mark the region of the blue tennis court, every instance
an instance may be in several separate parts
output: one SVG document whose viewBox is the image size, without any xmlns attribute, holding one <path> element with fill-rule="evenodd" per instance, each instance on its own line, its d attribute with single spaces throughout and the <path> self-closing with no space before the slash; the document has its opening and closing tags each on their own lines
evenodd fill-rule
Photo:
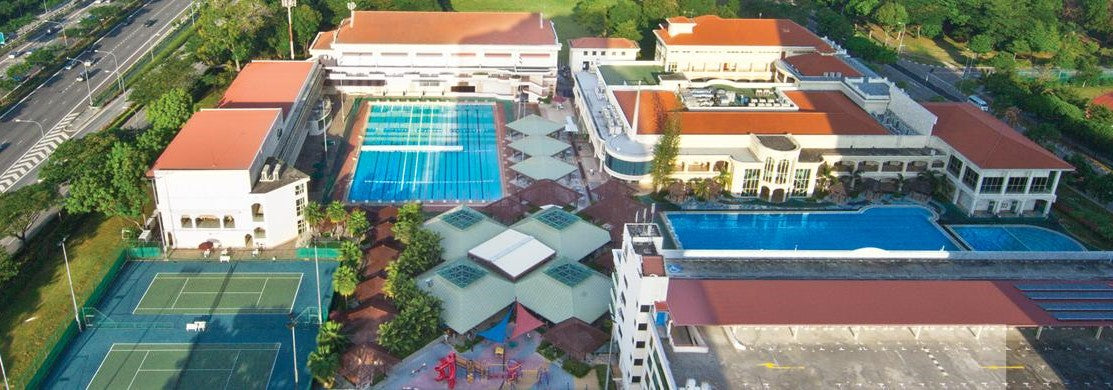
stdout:
<svg viewBox="0 0 1113 390">
<path fill-rule="evenodd" d="M 973 250 L 978 251 L 1086 251 L 1085 247 L 1073 239 L 1061 233 L 1035 226 L 1019 225 L 950 225 L 949 228 Z"/>
<path fill-rule="evenodd" d="M 125 263 L 97 305 L 83 308 L 81 317 L 86 328 L 73 339 L 55 362 L 41 387 L 48 389 L 266 389 L 304 388 L 311 378 L 304 365 L 309 353 L 314 349 L 318 323 L 316 281 L 314 263 L 305 261 L 250 261 L 223 263 L 211 261 L 135 261 Z M 331 282 L 336 262 L 320 262 L 320 292 L 325 310 L 332 293 Z M 296 372 L 291 337 L 297 340 Z"/>
<path fill-rule="evenodd" d="M 365 134 L 347 198 L 351 202 L 396 203 L 411 201 L 439 202 L 484 202 L 496 200 L 502 196 L 501 179 L 498 158 L 495 110 L 495 104 L 426 103 L 422 104 L 374 103 L 371 107 Z"/>
</svg>

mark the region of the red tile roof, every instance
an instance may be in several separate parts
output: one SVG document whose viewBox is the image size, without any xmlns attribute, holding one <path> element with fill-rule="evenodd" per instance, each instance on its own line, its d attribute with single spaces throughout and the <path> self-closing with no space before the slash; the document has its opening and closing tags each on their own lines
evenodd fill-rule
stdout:
<svg viewBox="0 0 1113 390">
<path fill-rule="evenodd" d="M 280 119 L 281 110 L 277 108 L 267 109 L 212 109 L 199 111 L 190 118 L 156 161 L 151 170 L 233 170 L 248 169 L 261 151 L 262 145 L 271 130 Z"/>
<path fill-rule="evenodd" d="M 1093 99 L 1092 104 L 1105 106 L 1110 109 L 1113 109 L 1113 91 L 1105 94 L 1098 96 Z"/>
<path fill-rule="evenodd" d="M 354 29 L 348 19 L 342 22 L 337 32 L 336 43 L 413 44 L 451 45 L 456 44 L 516 45 L 556 45 L 556 34 L 552 24 L 537 13 L 497 12 L 413 12 L 391 11 L 356 11 Z"/>
<path fill-rule="evenodd" d="M 1025 326 L 1073 324 L 1079 326 L 1093 325 L 1098 322 L 1069 321 L 1065 322 L 1056 320 L 1021 293 L 1010 281 L 932 280 L 714 280 L 670 279 L 667 300 L 673 320 L 680 325 L 1000 325 Z"/>
<path fill-rule="evenodd" d="M 658 112 L 674 112 L 669 115 L 681 115 L 682 134 L 752 134 L 843 135 L 886 135 L 888 131 L 864 111 L 840 92 L 834 91 L 786 91 L 785 95 L 799 107 L 799 111 L 676 111 L 681 108 L 676 94 L 670 91 L 642 91 L 639 119 L 638 134 L 659 134 Z M 635 91 L 615 91 L 615 96 L 628 121 L 632 124 L 636 95 Z"/>
<path fill-rule="evenodd" d="M 726 46 L 776 46 L 813 47 L 822 52 L 834 52 L 833 48 L 812 32 L 790 20 L 784 19 L 724 19 L 714 15 L 705 15 L 694 18 L 695 25 L 692 33 L 670 36 L 666 27 L 653 31 L 660 40 L 669 45 Z"/>
<path fill-rule="evenodd" d="M 335 38 L 336 30 L 327 31 L 319 32 L 311 44 L 311 49 L 320 50 L 326 50 L 330 48 L 334 38 Z"/>
<path fill-rule="evenodd" d="M 297 99 L 298 95 L 313 71 L 316 63 L 307 61 L 253 61 L 245 66 L 240 72 L 224 94 L 218 104 L 219 108 L 282 108 L 284 115 L 289 113 Z"/>
<path fill-rule="evenodd" d="M 979 167 L 985 169 L 1060 169 L 1073 170 L 1072 166 L 1013 129 L 1002 121 L 970 104 L 969 103 L 926 103 L 922 105 L 938 117 L 933 133 Z"/>
<path fill-rule="evenodd" d="M 637 49 L 638 47 L 637 43 L 631 40 L 623 38 L 611 38 L 589 37 L 583 37 L 570 40 L 570 48 L 622 48 Z"/>
<path fill-rule="evenodd" d="M 820 53 L 809 53 L 807 54 L 794 56 L 786 58 L 785 61 L 793 66 L 802 76 L 825 76 L 826 73 L 840 73 L 846 77 L 860 77 L 863 75 L 838 57 L 831 55 L 827 55 Z"/>
</svg>

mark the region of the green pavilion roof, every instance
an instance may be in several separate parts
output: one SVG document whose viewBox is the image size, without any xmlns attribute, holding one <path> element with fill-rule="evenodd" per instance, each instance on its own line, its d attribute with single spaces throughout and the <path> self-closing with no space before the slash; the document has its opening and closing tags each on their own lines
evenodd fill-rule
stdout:
<svg viewBox="0 0 1113 390">
<path fill-rule="evenodd" d="M 440 235 L 442 239 L 441 244 L 443 249 L 442 258 L 447 261 L 457 260 L 466 257 L 469 250 L 504 231 L 506 227 L 483 214 L 467 206 L 458 206 L 425 222 L 424 227 Z"/>
<path fill-rule="evenodd" d="M 551 322 L 557 323 L 574 317 L 590 324 L 608 311 L 611 283 L 609 278 L 578 263 L 566 261 L 555 261 L 519 280 L 515 285 L 518 301 Z"/>
<path fill-rule="evenodd" d="M 560 123 L 552 121 L 537 115 L 533 114 L 507 124 L 510 129 L 528 135 L 547 135 L 561 129 L 565 126 Z"/>
<path fill-rule="evenodd" d="M 511 143 L 507 146 L 530 156 L 551 156 L 570 148 L 570 145 L 566 143 L 547 136 L 532 135 Z"/>
<path fill-rule="evenodd" d="M 452 329 L 461 333 L 467 332 L 514 302 L 515 296 L 515 285 L 469 260 L 456 260 L 444 264 L 419 276 L 417 280 L 418 287 L 442 300 L 442 320 Z"/>
<path fill-rule="evenodd" d="M 607 231 L 595 225 L 585 221 L 575 215 L 556 207 L 552 207 L 538 212 L 512 226 L 513 229 L 533 237 L 556 251 L 556 257 L 577 261 L 587 256 L 611 240 Z"/>
<path fill-rule="evenodd" d="M 536 180 L 548 179 L 553 180 L 558 180 L 575 171 L 575 167 L 558 159 L 548 156 L 534 156 L 511 166 L 510 168 L 517 172 Z"/>
</svg>

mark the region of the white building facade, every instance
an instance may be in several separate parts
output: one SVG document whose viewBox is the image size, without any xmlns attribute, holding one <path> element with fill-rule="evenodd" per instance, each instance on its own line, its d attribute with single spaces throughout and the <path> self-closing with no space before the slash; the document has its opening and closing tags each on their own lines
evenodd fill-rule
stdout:
<svg viewBox="0 0 1113 390">
<path fill-rule="evenodd" d="M 583 70 L 587 70 L 603 62 L 626 61 L 635 61 L 640 50 L 637 43 L 631 40 L 623 38 L 610 38 L 585 37 L 569 40 L 569 66 Z"/>
<path fill-rule="evenodd" d="M 476 96 L 536 100 L 551 95 L 556 85 L 559 44 L 552 23 L 540 14 L 523 13 L 354 11 L 336 30 L 319 33 L 311 45 L 310 52 L 314 60 L 319 62 L 327 69 L 326 86 L 342 93 L 396 96 Z"/>
</svg>

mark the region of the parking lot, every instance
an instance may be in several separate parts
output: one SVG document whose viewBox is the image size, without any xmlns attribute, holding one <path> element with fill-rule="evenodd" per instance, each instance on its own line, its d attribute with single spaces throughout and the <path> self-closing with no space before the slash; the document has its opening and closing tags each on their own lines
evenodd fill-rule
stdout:
<svg viewBox="0 0 1113 390">
<path fill-rule="evenodd" d="M 1045 329 L 1039 341 L 1034 340 L 1035 331 L 1000 327 L 978 329 L 962 327 L 921 329 L 918 340 L 912 328 L 858 328 L 853 332 L 845 327 L 797 329 L 795 338 L 788 327 L 745 327 L 734 331 L 740 346 L 733 345 L 723 328 L 702 328 L 703 338 L 710 348 L 709 354 L 669 354 L 675 373 L 692 372 L 694 377 L 740 389 L 764 388 L 773 389 L 890 388 L 956 389 L 1051 388 L 1113 388 L 1113 335 L 1107 335 L 1101 340 L 1094 340 L 1094 329 Z"/>
</svg>

